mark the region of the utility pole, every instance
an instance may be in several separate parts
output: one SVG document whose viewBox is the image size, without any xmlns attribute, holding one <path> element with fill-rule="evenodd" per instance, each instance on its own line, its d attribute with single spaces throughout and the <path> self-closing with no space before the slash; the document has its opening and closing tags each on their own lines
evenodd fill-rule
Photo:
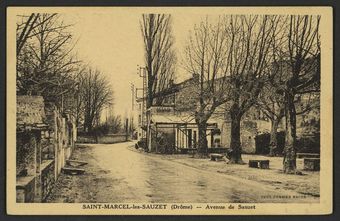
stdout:
<svg viewBox="0 0 340 221">
<path fill-rule="evenodd" d="M 142 132 L 142 136 L 143 138 L 147 138 L 146 134 L 144 130 L 146 126 L 146 114 L 147 106 L 146 108 L 147 90 L 147 79 L 146 68 L 144 67 L 137 66 L 137 73 L 142 79 L 142 88 L 136 88 L 136 98 L 137 96 L 137 92 L 138 90 L 142 90 L 142 95 L 141 116 L 141 127 L 143 128 Z"/>
<path fill-rule="evenodd" d="M 125 131 L 126 137 L 126 141 L 128 141 L 128 118 L 126 118 L 125 121 Z"/>
<path fill-rule="evenodd" d="M 135 96 L 135 87 L 133 83 L 131 83 L 131 90 L 132 104 L 132 111 L 134 111 Z"/>
</svg>

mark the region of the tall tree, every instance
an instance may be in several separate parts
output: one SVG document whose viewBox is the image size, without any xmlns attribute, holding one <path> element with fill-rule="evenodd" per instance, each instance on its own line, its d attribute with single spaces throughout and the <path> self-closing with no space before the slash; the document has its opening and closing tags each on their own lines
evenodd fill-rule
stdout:
<svg viewBox="0 0 340 221">
<path fill-rule="evenodd" d="M 23 28 L 18 28 L 17 37 L 18 44 L 17 65 L 17 90 L 19 94 L 39 94 L 43 95 L 45 99 L 55 98 L 60 106 L 63 106 L 63 96 L 72 91 L 75 87 L 76 82 L 73 77 L 78 68 L 78 61 L 72 53 L 73 48 L 72 37 L 68 29 L 69 25 L 65 25 L 58 14 L 32 14 L 27 21 L 22 24 Z"/>
<path fill-rule="evenodd" d="M 277 135 L 278 127 L 285 115 L 286 100 L 284 96 L 285 82 L 287 78 L 287 69 L 286 62 L 273 62 L 272 73 L 269 81 L 265 85 L 262 91 L 260 92 L 259 97 L 256 103 L 256 107 L 259 108 L 270 121 L 271 123 L 269 154 L 269 156 L 274 156 L 277 145 Z M 311 91 L 307 91 L 302 94 L 297 94 L 294 99 L 294 104 L 296 108 L 296 116 L 308 114 L 311 111 L 318 109 L 320 105 L 319 100 L 319 93 L 315 90 Z"/>
<path fill-rule="evenodd" d="M 283 167 L 283 171 L 286 173 L 296 173 L 296 117 L 297 113 L 294 101 L 297 95 L 315 92 L 319 92 L 320 88 L 320 37 L 319 30 L 320 16 L 316 16 L 306 15 L 302 16 L 298 15 L 289 16 L 289 23 L 286 34 L 287 41 L 287 45 L 286 49 L 287 53 L 287 75 L 285 79 L 284 89 L 285 107 L 286 130 Z"/>
<path fill-rule="evenodd" d="M 17 28 L 16 32 L 17 36 L 16 43 L 17 41 L 17 55 L 19 55 L 21 51 L 21 50 L 29 38 L 31 38 L 37 34 L 36 32 L 32 34 L 32 31 L 42 24 L 47 22 L 57 15 L 58 14 L 48 14 L 48 16 L 43 16 L 43 19 L 39 19 L 42 17 L 39 13 L 31 13 L 29 16 L 25 15 L 20 15 L 21 21 L 17 21 Z"/>
<path fill-rule="evenodd" d="M 229 16 L 226 25 L 226 29 L 228 33 L 230 44 L 228 51 L 231 60 L 228 66 L 228 72 L 230 73 L 231 95 L 231 101 L 229 104 L 229 112 L 231 120 L 231 139 L 230 146 L 232 150 L 229 163 L 243 163 L 241 155 L 240 128 L 240 123 L 243 115 L 247 111 L 254 105 L 257 100 L 259 94 L 268 79 L 272 54 L 270 48 L 273 37 L 278 29 L 278 16 L 240 15 L 233 16 Z"/>
<path fill-rule="evenodd" d="M 156 93 L 160 93 L 165 89 L 169 87 L 170 83 L 174 78 L 174 73 L 176 58 L 175 53 L 173 48 L 174 38 L 172 32 L 172 22 L 171 15 L 159 14 L 143 14 L 140 24 L 142 34 L 144 43 L 145 53 L 145 59 L 147 75 L 147 98 L 146 104 L 147 108 L 152 107 L 155 97 Z M 163 96 L 157 96 L 156 103 L 158 104 L 162 103 Z"/>
<path fill-rule="evenodd" d="M 216 24 L 210 24 L 207 17 L 206 20 L 201 22 L 197 27 L 196 25 L 190 37 L 187 46 L 185 49 L 186 61 L 186 68 L 193 76 L 197 76 L 196 94 L 191 94 L 196 98 L 197 102 L 195 105 L 194 118 L 198 128 L 198 153 L 202 156 L 208 155 L 207 132 L 208 120 L 219 106 L 223 104 L 231 98 L 228 93 L 230 84 L 228 83 L 227 69 L 229 58 L 229 54 L 227 53 L 228 45 L 228 39 L 222 22 L 219 18 Z"/>
<path fill-rule="evenodd" d="M 273 84 L 269 83 L 267 85 L 266 84 L 260 94 L 255 106 L 259 108 L 270 121 L 271 123 L 270 137 L 269 150 L 269 156 L 273 156 L 275 155 L 275 151 L 277 147 L 277 133 L 279 125 L 284 116 L 284 108 L 285 110 L 283 94 L 278 91 L 276 87 Z"/>
<path fill-rule="evenodd" d="M 94 70 L 89 67 L 84 73 L 82 77 L 81 88 L 81 98 L 84 103 L 84 131 L 88 132 L 92 132 L 93 128 L 99 124 L 99 120 L 101 113 L 105 106 L 111 104 L 113 101 L 113 92 L 110 85 L 107 80 L 98 70 Z"/>
</svg>

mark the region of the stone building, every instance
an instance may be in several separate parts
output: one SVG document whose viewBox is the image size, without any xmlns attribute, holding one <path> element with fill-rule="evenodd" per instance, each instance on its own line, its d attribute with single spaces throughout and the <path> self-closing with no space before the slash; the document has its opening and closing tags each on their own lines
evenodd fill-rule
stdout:
<svg viewBox="0 0 340 221">
<path fill-rule="evenodd" d="M 51 102 L 44 101 L 43 97 L 39 96 L 17 96 L 16 149 L 16 180 L 17 202 L 43 202 L 51 191 L 61 171 L 61 169 L 65 164 L 65 160 L 69 158 L 75 145 L 76 135 L 76 130 L 73 118 L 69 114 L 63 113 Z"/>
<path fill-rule="evenodd" d="M 163 152 L 172 152 L 184 149 L 191 149 L 197 147 L 198 137 L 198 129 L 194 119 L 194 112 L 198 94 L 197 93 L 198 74 L 189 79 L 177 84 L 172 84 L 170 88 L 155 95 L 154 103 L 152 107 L 147 110 L 143 109 L 145 101 L 142 98 L 137 100 L 138 107 L 137 111 L 138 125 L 138 139 L 142 139 L 142 138 L 151 140 L 149 148 L 150 151 Z M 220 137 L 219 133 L 216 133 L 217 125 L 217 120 L 212 118 L 208 122 L 208 137 L 207 139 L 209 147 L 220 146 Z M 148 126 L 150 129 L 150 134 L 147 135 L 146 130 Z"/>
<path fill-rule="evenodd" d="M 138 108 L 137 107 L 138 129 L 138 139 L 145 138 L 152 140 L 149 150 L 159 151 L 157 146 L 167 146 L 171 149 L 196 148 L 198 139 L 198 129 L 193 116 L 199 94 L 198 91 L 198 84 L 199 82 L 198 75 L 194 75 L 193 77 L 177 84 L 170 85 L 172 86 L 164 91 L 155 95 L 155 100 L 161 98 L 163 102 L 154 102 L 154 105 L 148 110 L 145 109 L 145 101 L 141 98 L 137 100 Z M 253 107 L 243 116 L 241 123 L 241 131 L 240 138 L 243 153 L 256 153 L 256 145 L 255 138 L 258 134 L 269 133 L 271 128 L 271 123 L 262 112 L 259 108 Z M 208 148 L 221 147 L 230 148 L 230 139 L 231 121 L 229 115 L 226 111 L 227 107 L 221 106 L 215 112 L 208 121 L 209 125 L 207 133 Z M 298 132 L 305 131 L 306 125 L 310 125 L 310 122 L 319 122 L 319 110 L 315 109 L 297 117 L 297 122 Z M 296 105 L 303 105 L 306 98 L 301 98 L 301 102 Z M 284 130 L 285 125 L 281 122 L 279 130 Z M 147 136 L 146 129 L 149 125 L 151 133 Z M 315 102 L 319 102 L 318 98 Z"/>
</svg>

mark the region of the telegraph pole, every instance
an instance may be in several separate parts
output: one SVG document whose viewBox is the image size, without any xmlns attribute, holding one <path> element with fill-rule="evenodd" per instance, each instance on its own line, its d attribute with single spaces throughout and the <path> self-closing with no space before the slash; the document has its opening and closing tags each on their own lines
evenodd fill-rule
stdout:
<svg viewBox="0 0 340 221">
<path fill-rule="evenodd" d="M 131 83 L 131 90 L 132 104 L 132 111 L 134 111 L 134 106 L 135 100 L 134 102 L 135 98 L 135 87 L 133 83 Z"/>
<path fill-rule="evenodd" d="M 128 141 L 128 118 L 126 118 L 125 121 L 125 131 L 126 137 L 126 141 Z"/>
<path fill-rule="evenodd" d="M 140 67 L 138 64 L 137 66 L 137 73 L 142 79 L 142 88 L 135 88 L 136 98 L 138 98 L 137 95 L 137 91 L 140 90 L 142 91 L 142 95 L 141 100 L 142 98 L 141 113 L 141 127 L 143 128 L 142 133 L 142 137 L 147 137 L 145 131 L 144 131 L 146 124 L 146 109 L 147 89 L 147 81 L 146 68 L 144 67 Z"/>
</svg>

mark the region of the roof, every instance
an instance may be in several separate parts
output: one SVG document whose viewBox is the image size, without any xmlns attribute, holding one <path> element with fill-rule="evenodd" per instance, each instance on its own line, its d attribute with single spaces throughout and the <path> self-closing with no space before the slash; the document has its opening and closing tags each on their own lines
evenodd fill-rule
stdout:
<svg viewBox="0 0 340 221">
<path fill-rule="evenodd" d="M 162 90 L 155 93 L 154 98 L 158 98 L 159 97 L 172 95 L 179 91 L 181 87 L 183 87 L 187 84 L 191 86 L 194 84 L 189 84 L 193 81 L 198 80 L 198 75 L 197 75 L 178 83 L 174 83 L 172 84 L 168 87 Z M 144 96 L 136 99 L 137 102 L 141 102 L 144 100 L 146 100 L 146 97 Z"/>
<path fill-rule="evenodd" d="M 194 117 L 188 114 L 174 115 L 169 115 L 153 114 L 151 117 L 152 122 L 158 124 L 196 124 Z M 217 122 L 211 119 L 209 121 L 208 119 L 208 124 L 212 124 L 217 123 Z"/>
</svg>

